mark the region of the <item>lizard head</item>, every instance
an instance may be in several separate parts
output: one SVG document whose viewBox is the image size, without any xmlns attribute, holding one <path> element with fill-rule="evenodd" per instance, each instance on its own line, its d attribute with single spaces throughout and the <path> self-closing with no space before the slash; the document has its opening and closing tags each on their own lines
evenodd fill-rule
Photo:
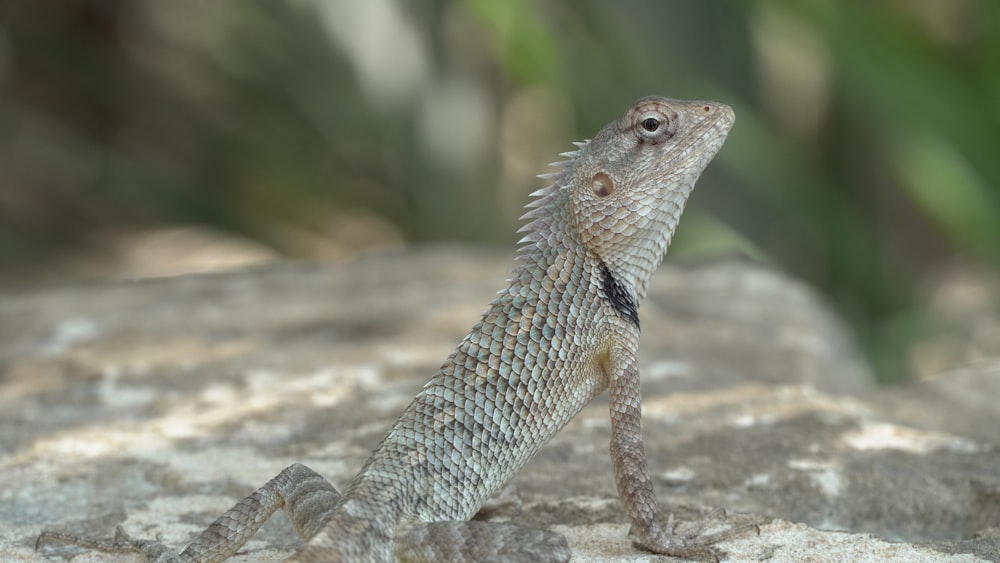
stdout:
<svg viewBox="0 0 1000 563">
<path fill-rule="evenodd" d="M 646 97 L 637 101 L 617 120 L 604 127 L 588 142 L 579 144 L 580 148 L 564 165 L 566 169 L 556 177 L 561 190 L 568 190 L 569 219 L 581 245 L 641 299 L 644 295 L 653 271 L 664 256 L 686 201 L 699 176 L 721 147 L 734 121 L 734 112 L 726 104 L 704 101 L 681 101 L 658 97 Z"/>
</svg>

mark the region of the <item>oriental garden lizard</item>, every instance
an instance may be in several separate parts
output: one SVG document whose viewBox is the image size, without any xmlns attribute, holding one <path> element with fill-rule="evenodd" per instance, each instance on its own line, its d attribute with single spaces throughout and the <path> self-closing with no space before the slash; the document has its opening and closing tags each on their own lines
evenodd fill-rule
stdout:
<svg viewBox="0 0 1000 563">
<path fill-rule="evenodd" d="M 645 97 L 553 165 L 557 171 L 539 176 L 551 184 L 535 192 L 524 217 L 523 238 L 509 283 L 402 414 L 343 494 L 305 465 L 293 464 L 224 514 L 179 554 L 158 542 L 130 538 L 120 527 L 113 539 L 88 539 L 60 532 L 43 532 L 37 542 L 60 541 L 108 551 L 140 551 L 153 562 L 218 562 L 236 553 L 276 509 L 282 508 L 305 543 L 290 561 L 475 561 L 484 560 L 567 561 L 571 555 L 565 538 L 553 532 L 514 525 L 470 520 L 489 497 L 505 483 L 590 400 L 607 389 L 610 395 L 611 453 L 619 498 L 630 520 L 634 544 L 653 553 L 713 558 L 715 543 L 755 529 L 751 524 L 704 535 L 698 530 L 681 536 L 663 527 L 646 462 L 640 428 L 640 386 L 637 357 L 640 332 L 637 309 L 664 254 L 695 181 L 721 147 L 735 118 L 731 108 L 721 103 Z"/>
</svg>

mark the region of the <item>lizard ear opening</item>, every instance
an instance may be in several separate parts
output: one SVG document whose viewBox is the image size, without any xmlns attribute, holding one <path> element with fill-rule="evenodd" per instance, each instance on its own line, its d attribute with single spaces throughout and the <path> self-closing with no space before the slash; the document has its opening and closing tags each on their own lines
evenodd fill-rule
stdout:
<svg viewBox="0 0 1000 563">
<path fill-rule="evenodd" d="M 612 194 L 615 188 L 613 180 L 604 172 L 597 172 L 592 179 L 592 189 L 595 195 L 600 198 L 605 198 Z"/>
</svg>

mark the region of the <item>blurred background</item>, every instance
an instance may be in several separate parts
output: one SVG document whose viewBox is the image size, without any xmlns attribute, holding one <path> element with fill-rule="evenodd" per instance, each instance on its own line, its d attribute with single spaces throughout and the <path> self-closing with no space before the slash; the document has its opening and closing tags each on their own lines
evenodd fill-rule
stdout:
<svg viewBox="0 0 1000 563">
<path fill-rule="evenodd" d="M 321 261 L 346 261 L 362 253 L 441 241 L 493 245 L 513 255 L 521 209 L 549 163 L 647 93 L 725 101 L 738 116 L 729 140 L 696 189 L 670 253 L 674 262 L 741 256 L 786 272 L 818 288 L 852 327 L 882 381 L 929 375 L 1000 352 L 997 293 L 1000 241 L 1000 7 L 990 0 L 779 1 L 381 0 L 224 0 L 116 1 L 0 0 L 0 299 L 4 291 L 73 279 L 128 279 L 239 267 L 284 257 Z"/>
</svg>

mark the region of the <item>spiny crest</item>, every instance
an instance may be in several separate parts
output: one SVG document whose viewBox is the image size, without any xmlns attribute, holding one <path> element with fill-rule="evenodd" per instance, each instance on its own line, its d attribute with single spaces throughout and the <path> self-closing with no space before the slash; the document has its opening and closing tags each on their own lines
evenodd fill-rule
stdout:
<svg viewBox="0 0 1000 563">
<path fill-rule="evenodd" d="M 580 154 L 582 149 L 590 143 L 590 139 L 580 142 L 574 142 L 578 150 L 564 152 L 560 154 L 565 160 L 550 163 L 549 166 L 559 168 L 559 171 L 544 173 L 535 177 L 552 183 L 529 194 L 532 199 L 524 207 L 528 210 L 519 219 L 525 223 L 518 229 L 517 233 L 527 233 L 517 242 L 520 246 L 517 259 L 520 261 L 544 239 L 551 224 L 551 216 L 556 206 L 559 193 L 567 188 L 557 182 L 564 175 L 565 171 Z"/>
</svg>

